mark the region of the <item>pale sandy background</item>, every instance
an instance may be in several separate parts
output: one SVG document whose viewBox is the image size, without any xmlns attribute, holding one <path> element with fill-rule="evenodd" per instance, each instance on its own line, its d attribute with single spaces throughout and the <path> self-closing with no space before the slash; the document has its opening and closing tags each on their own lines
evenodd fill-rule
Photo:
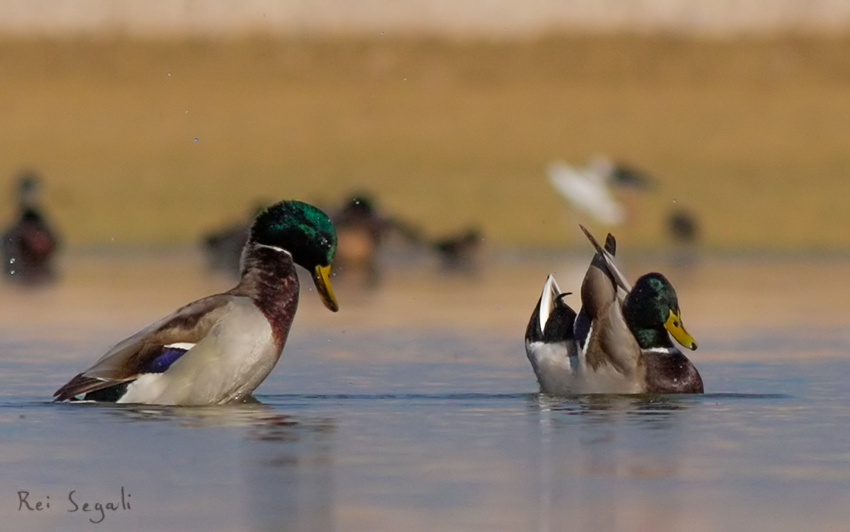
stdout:
<svg viewBox="0 0 850 532">
<path fill-rule="evenodd" d="M 530 0 L 519 2 L 508 0 L 364 0 L 353 2 L 342 0 L 299 0 L 282 2 L 271 0 L 209 0 L 201 2 L 189 0 L 155 0 L 143 2 L 135 0 L 67 0 L 51 1 L 5 0 L 0 3 L 0 31 L 18 35 L 70 34 L 81 33 L 180 36 L 188 34 L 218 36 L 262 32 L 273 34 L 365 34 L 384 32 L 395 34 L 417 32 L 456 36 L 514 37 L 565 31 L 635 31 L 648 32 L 662 30 L 695 34 L 726 35 L 790 30 L 840 32 L 850 27 L 850 4 L 840 0 L 744 0 L 738 1 L 694 0 Z"/>
</svg>

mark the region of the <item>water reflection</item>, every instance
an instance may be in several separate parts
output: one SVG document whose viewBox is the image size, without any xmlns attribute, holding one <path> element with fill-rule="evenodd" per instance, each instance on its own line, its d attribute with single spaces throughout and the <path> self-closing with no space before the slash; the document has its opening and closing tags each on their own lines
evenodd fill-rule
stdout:
<svg viewBox="0 0 850 532">
<path fill-rule="evenodd" d="M 615 419 L 612 414 L 624 414 L 628 416 L 642 416 L 662 414 L 665 418 L 670 412 L 687 409 L 689 405 L 699 401 L 695 396 L 687 395 L 682 396 L 649 394 L 643 395 L 584 395 L 565 398 L 540 393 L 536 398 L 534 405 L 537 409 L 545 411 L 563 412 L 568 415 L 578 415 L 588 417 L 590 421 L 610 422 Z"/>
<path fill-rule="evenodd" d="M 242 448 L 241 470 L 245 487 L 245 511 L 252 530 L 263 531 L 331 531 L 335 529 L 334 508 L 334 438 L 336 431 L 335 421 L 328 419 L 312 420 L 306 423 L 290 416 L 278 416 L 275 421 L 252 426 L 247 433 L 248 440 Z"/>
<path fill-rule="evenodd" d="M 564 529 L 565 519 L 571 529 L 593 531 L 622 530 L 624 523 L 642 523 L 637 529 L 667 530 L 682 529 L 685 523 L 680 523 L 674 501 L 634 488 L 637 484 L 681 477 L 680 464 L 685 454 L 678 437 L 680 416 L 698 401 L 691 397 L 660 396 L 584 396 L 566 399 L 541 395 L 528 405 L 535 415 L 539 425 L 538 436 L 537 479 L 539 508 L 536 530 L 543 532 Z M 604 481 L 616 477 L 617 482 Z"/>
<path fill-rule="evenodd" d="M 272 407 L 257 403 L 244 405 L 187 407 L 155 406 L 87 405 L 92 408 L 127 422 L 165 422 L 181 428 L 239 429 L 235 469 L 237 477 L 228 480 L 227 484 L 237 483 L 226 491 L 243 502 L 240 506 L 247 529 L 259 531 L 310 531 L 317 530 L 330 531 L 335 529 L 334 508 L 334 439 L 336 432 L 336 422 L 330 417 L 302 417 L 281 413 Z M 218 476 L 213 475 L 214 483 L 223 481 Z M 220 433 L 211 436 L 220 439 Z"/>
</svg>

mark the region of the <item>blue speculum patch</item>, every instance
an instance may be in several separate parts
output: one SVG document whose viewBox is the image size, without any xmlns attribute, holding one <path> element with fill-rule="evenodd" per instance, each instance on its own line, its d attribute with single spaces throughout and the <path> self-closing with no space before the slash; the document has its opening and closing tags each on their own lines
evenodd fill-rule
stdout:
<svg viewBox="0 0 850 532">
<path fill-rule="evenodd" d="M 163 346 L 160 354 L 145 367 L 145 373 L 163 373 L 181 356 L 188 350 L 184 348 L 169 346 Z"/>
</svg>

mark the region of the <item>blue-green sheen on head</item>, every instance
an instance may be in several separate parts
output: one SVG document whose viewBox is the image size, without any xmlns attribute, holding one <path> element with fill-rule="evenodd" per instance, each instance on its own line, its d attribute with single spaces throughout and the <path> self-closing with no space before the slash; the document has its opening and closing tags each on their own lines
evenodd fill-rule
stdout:
<svg viewBox="0 0 850 532">
<path fill-rule="evenodd" d="M 639 278 L 632 290 L 625 299 L 623 305 L 623 314 L 627 324 L 642 349 L 672 347 L 668 332 L 682 345 L 693 350 L 697 348 L 697 343 L 684 327 L 676 291 L 667 279 L 660 273 L 650 273 Z"/>
<path fill-rule="evenodd" d="M 679 305 L 677 295 L 671 283 L 662 274 L 654 272 L 640 277 L 624 302 L 624 312 L 627 316 L 627 321 L 639 327 L 653 327 L 664 323 L 671 310 L 679 314 Z"/>
<path fill-rule="evenodd" d="M 325 266 L 330 265 L 336 252 L 337 240 L 335 229 L 328 216 L 316 207 L 300 201 L 288 200 L 270 206 L 257 216 L 251 229 L 251 239 L 256 243 L 283 248 L 292 255 L 294 262 L 312 271 L 315 266 L 320 265 Z"/>
</svg>

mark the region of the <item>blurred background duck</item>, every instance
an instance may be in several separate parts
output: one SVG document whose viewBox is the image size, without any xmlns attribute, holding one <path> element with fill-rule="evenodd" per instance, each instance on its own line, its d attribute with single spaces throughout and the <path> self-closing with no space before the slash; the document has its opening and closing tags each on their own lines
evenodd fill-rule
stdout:
<svg viewBox="0 0 850 532">
<path fill-rule="evenodd" d="M 660 273 L 650 273 L 640 277 L 633 289 L 614 263 L 615 241 L 610 234 L 603 249 L 584 227 L 581 228 L 597 250 L 581 286 L 582 310 L 577 314 L 563 302 L 564 296 L 551 276 L 547 279 L 526 331 L 526 352 L 540 384 L 542 392 L 557 395 L 612 393 L 623 394 L 648 393 L 703 393 L 703 383 L 698 371 L 670 339 L 670 333 L 681 344 L 689 349 L 697 349 L 697 344 L 684 328 L 676 292 L 671 283 Z"/>
<path fill-rule="evenodd" d="M 431 245 L 439 257 L 441 269 L 446 272 L 455 272 L 476 273 L 480 268 L 482 259 L 483 235 L 481 230 L 476 227 L 471 227 L 461 231 L 443 236 L 434 240 Z"/>
<path fill-rule="evenodd" d="M 240 270 L 240 262 L 242 250 L 249 237 L 250 228 L 254 218 L 267 207 L 265 203 L 257 202 L 250 212 L 250 216 L 246 220 L 227 225 L 209 232 L 202 237 L 202 246 L 208 265 L 211 270 L 239 276 Z"/>
<path fill-rule="evenodd" d="M 17 218 L 3 233 L 2 242 L 4 269 L 7 278 L 21 283 L 40 283 L 54 278 L 55 258 L 58 247 L 58 238 L 43 214 L 40 202 L 40 178 L 32 172 L 25 172 L 19 177 L 15 192 L 17 199 Z"/>
<path fill-rule="evenodd" d="M 651 190 L 655 187 L 655 180 L 644 170 L 639 168 L 632 164 L 621 161 L 616 161 L 606 156 L 598 155 L 590 160 L 586 166 L 586 170 L 599 176 L 601 180 L 617 188 L 626 189 L 642 190 L 646 191 Z"/>
<path fill-rule="evenodd" d="M 352 195 L 331 217 L 338 235 L 338 243 L 336 263 L 339 277 L 358 278 L 368 286 L 375 286 L 380 281 L 380 254 L 382 247 L 389 236 L 398 235 L 408 243 L 420 244 L 422 240 L 420 231 L 408 223 L 387 215 L 378 210 L 371 195 L 362 192 Z"/>
</svg>

